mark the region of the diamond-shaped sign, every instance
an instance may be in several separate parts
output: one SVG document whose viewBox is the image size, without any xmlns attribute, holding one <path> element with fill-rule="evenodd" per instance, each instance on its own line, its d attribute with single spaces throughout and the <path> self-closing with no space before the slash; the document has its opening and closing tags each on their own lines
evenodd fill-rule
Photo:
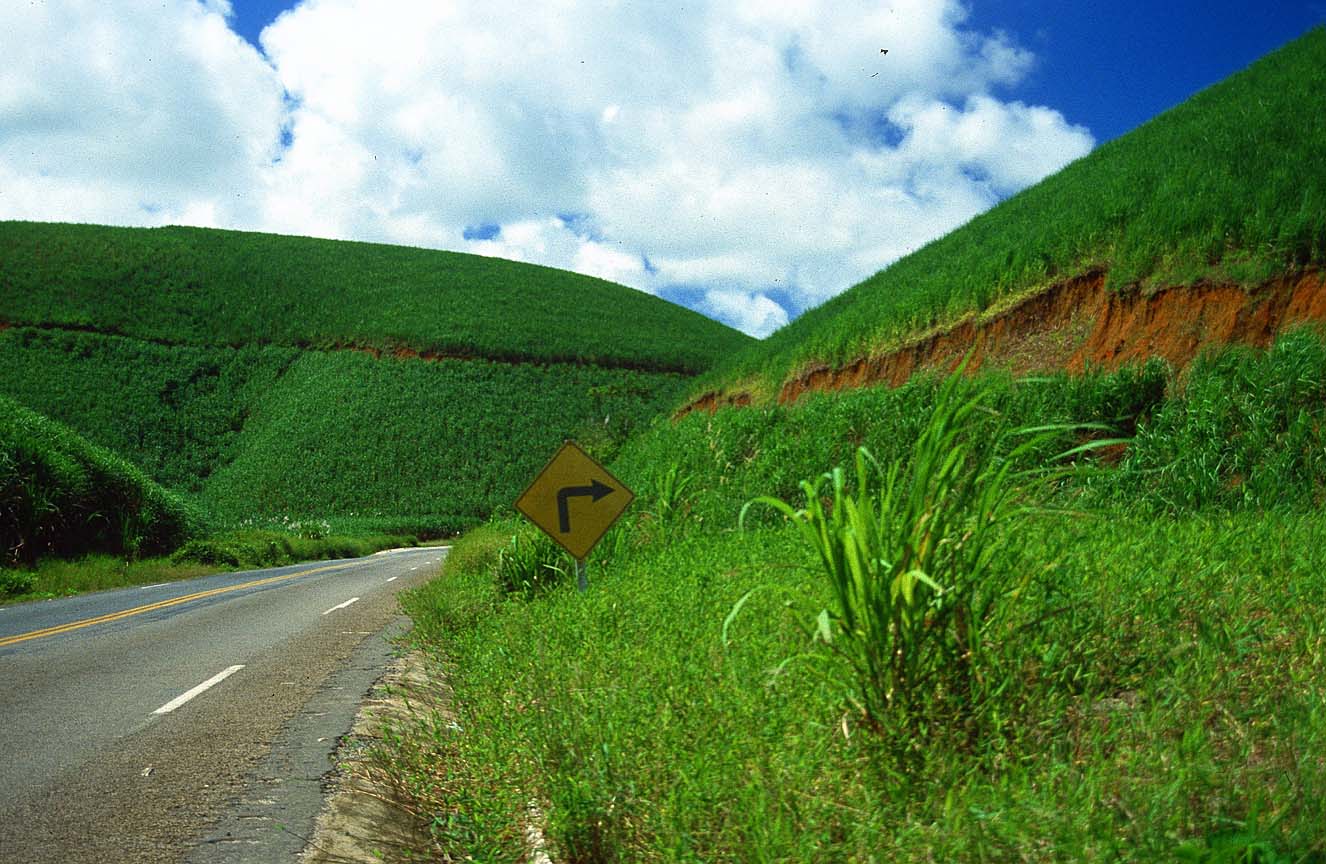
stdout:
<svg viewBox="0 0 1326 864">
<path fill-rule="evenodd" d="M 575 444 L 567 441 L 514 504 L 517 509 L 578 560 L 583 560 L 636 496 L 629 489 Z"/>
</svg>

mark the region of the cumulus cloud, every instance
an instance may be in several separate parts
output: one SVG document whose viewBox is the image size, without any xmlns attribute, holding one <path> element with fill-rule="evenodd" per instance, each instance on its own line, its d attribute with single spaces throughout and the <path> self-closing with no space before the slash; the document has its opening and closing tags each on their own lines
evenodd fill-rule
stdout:
<svg viewBox="0 0 1326 864">
<path fill-rule="evenodd" d="M 744 0 L 687 5 L 572 2 L 305 0 L 263 31 L 261 55 L 227 29 L 228 2 L 159 2 L 9 7 L 0 22 L 19 50 L 0 70 L 0 216 L 147 223 L 179 221 L 456 249 L 569 268 L 661 294 L 681 285 L 699 310 L 760 336 L 1090 149 L 1091 135 L 1050 108 L 1003 98 L 1029 71 L 1035 59 L 1003 34 L 972 31 L 957 0 L 816 0 L 783 4 Z"/>
<path fill-rule="evenodd" d="M 758 338 L 763 338 L 787 323 L 789 319 L 787 312 L 773 300 L 762 294 L 742 290 L 714 289 L 705 293 L 700 310 L 728 323 L 732 326 Z"/>
<path fill-rule="evenodd" d="M 5 61 L 0 66 L 0 217 L 144 224 L 171 222 L 226 224 L 254 220 L 263 171 L 278 149 L 282 118 L 282 90 L 273 69 L 227 25 L 228 2 L 126 2 L 109 4 L 88 0 L 57 3 L 7 3 L 0 15 Z"/>
</svg>

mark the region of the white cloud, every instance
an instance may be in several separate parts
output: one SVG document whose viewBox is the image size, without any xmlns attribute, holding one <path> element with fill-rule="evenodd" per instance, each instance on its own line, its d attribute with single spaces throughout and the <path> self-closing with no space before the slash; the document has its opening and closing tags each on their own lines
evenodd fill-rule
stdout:
<svg viewBox="0 0 1326 864">
<path fill-rule="evenodd" d="M 578 270 L 652 292 L 682 284 L 704 312 L 761 335 L 801 307 L 816 304 L 1090 149 L 1092 137 L 1049 108 L 1002 100 L 996 91 L 1021 81 L 1034 59 L 1005 36 L 968 31 L 957 0 L 714 2 L 678 10 L 669 4 L 529 3 L 512 0 L 398 0 L 309 0 L 282 15 L 261 37 L 266 59 L 228 30 L 225 0 L 102 4 L 70 2 L 55 11 L 25 4 L 0 10 L 0 28 L 17 47 L 0 70 L 0 218 L 68 219 L 146 224 L 177 221 L 459 249 Z M 466 240 L 463 231 L 479 224 L 501 226 L 495 237 Z M 765 293 L 776 284 L 797 308 L 782 308 Z"/>
<path fill-rule="evenodd" d="M 787 323 L 789 319 L 787 312 L 779 305 L 765 295 L 741 290 L 714 289 L 707 292 L 701 304 L 701 311 L 728 322 L 734 327 L 758 338 L 763 338 Z"/>
<path fill-rule="evenodd" d="M 110 5 L 92 0 L 7 4 L 0 16 L 5 61 L 0 66 L 0 217 L 152 224 L 174 221 L 207 223 L 251 221 L 261 189 L 261 173 L 278 148 L 281 118 L 281 89 L 273 71 L 253 48 L 230 30 L 224 16 L 229 3 L 125 2 Z"/>
</svg>

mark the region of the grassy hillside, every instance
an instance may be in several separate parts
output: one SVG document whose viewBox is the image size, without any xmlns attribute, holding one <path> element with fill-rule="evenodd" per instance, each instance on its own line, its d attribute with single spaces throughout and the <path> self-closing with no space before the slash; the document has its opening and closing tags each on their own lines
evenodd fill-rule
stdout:
<svg viewBox="0 0 1326 864">
<path fill-rule="evenodd" d="M 699 314 L 622 286 L 564 271 L 472 255 L 392 246 L 185 227 L 148 229 L 0 221 L 0 321 L 91 329 L 165 343 L 215 346 L 272 345 L 321 348 L 352 345 L 504 360 L 578 362 L 692 373 L 707 369 L 720 357 L 753 340 Z"/>
<path fill-rule="evenodd" d="M 555 861 L 1061 861 L 1314 862 L 1325 861 L 1326 633 L 1319 614 L 1326 586 L 1326 336 L 1308 329 L 1281 334 L 1269 350 L 1234 348 L 1198 359 L 1180 378 L 1167 364 L 1019 380 L 1000 372 L 809 396 L 787 406 L 732 409 L 656 422 L 625 445 L 611 467 L 640 497 L 592 556 L 589 591 L 576 591 L 569 561 L 523 523 L 498 518 L 457 542 L 446 575 L 408 597 L 415 637 L 448 683 L 446 706 L 398 730 L 378 753 L 378 767 L 414 799 L 432 832 L 431 857 L 523 861 L 534 801 Z M 1216 278 L 1250 285 L 1287 270 L 1326 263 L 1326 30 L 1317 30 L 913 255 L 728 361 L 695 385 L 774 383 L 803 363 L 850 360 L 1089 268 L 1105 269 L 1115 290 Z"/>
<path fill-rule="evenodd" d="M 0 391 L 120 454 L 159 482 L 191 496 L 224 527 L 328 520 L 340 530 L 434 535 L 470 526 L 513 499 L 562 440 L 578 436 L 607 454 L 637 426 L 674 403 L 690 374 L 751 339 L 718 323 L 631 289 L 563 272 L 450 253 L 199 229 L 129 229 L 7 222 L 0 225 Z"/>
<path fill-rule="evenodd" d="M 66 427 L 25 408 L 0 395 L 0 566 L 31 562 L 44 555 L 99 551 L 133 555 L 171 550 L 201 529 L 201 515 L 128 462 L 102 447 L 96 446 Z"/>
<path fill-rule="evenodd" d="M 510 504 L 565 438 L 574 436 L 608 454 L 623 437 L 675 402 L 678 376 L 561 364 L 543 366 L 500 364 L 481 361 L 389 362 L 344 353 L 303 355 L 254 408 L 235 444 L 236 458 L 205 482 L 204 497 L 222 519 L 280 515 L 357 517 L 368 523 L 432 533 L 473 525 L 500 507 Z"/>
<path fill-rule="evenodd" d="M 565 437 L 574 436 L 607 448 L 675 402 L 685 378 L 676 374 L 569 364 L 518 364 L 473 360 L 376 359 L 364 353 L 311 351 L 272 346 L 218 347 L 164 346 L 124 337 L 17 327 L 0 332 L 0 388 L 28 406 L 85 431 L 90 438 L 119 453 L 168 486 L 193 495 L 223 524 L 330 518 L 340 528 L 435 534 L 474 525 L 496 508 L 510 503 Z"/>
<path fill-rule="evenodd" d="M 988 308 L 1005 299 L 1093 267 L 1107 268 L 1110 286 L 1185 283 L 1208 277 L 1252 284 L 1285 269 L 1326 262 L 1326 166 L 1319 143 L 1326 138 L 1326 29 L 1319 28 L 1096 151 L 815 309 L 725 363 L 702 383 L 711 387 L 756 375 L 776 384 L 790 371 L 812 362 L 838 363 L 877 353 L 922 330 Z"/>
<path fill-rule="evenodd" d="M 301 354 L 297 349 L 270 346 L 258 347 L 165 346 L 133 339 L 88 333 L 15 327 L 0 332 L 0 390 L 35 410 L 77 428 L 102 445 L 126 457 L 164 485 L 189 493 L 201 493 L 209 476 L 236 456 L 235 441 L 253 407 Z"/>
<path fill-rule="evenodd" d="M 1195 366 L 1180 394 L 1163 366 L 1020 382 L 990 372 L 956 385 L 945 404 L 937 380 L 811 397 L 787 407 L 728 410 L 659 423 L 629 443 L 611 468 L 641 496 L 592 557 L 589 593 L 575 591 L 566 561 L 513 523 L 498 522 L 461 539 L 445 575 L 409 597 L 417 640 L 432 652 L 449 685 L 445 713 L 405 727 L 379 755 L 380 768 L 411 792 L 433 829 L 432 856 L 521 861 L 530 800 L 538 801 L 555 861 L 1323 861 L 1326 806 L 1325 635 L 1318 612 L 1326 597 L 1326 341 L 1307 330 L 1282 338 L 1271 351 L 1233 351 Z M 790 521 L 768 506 L 738 516 L 754 495 L 780 495 L 801 514 Z M 1128 448 L 1054 458 L 1085 441 L 1131 436 Z M 1091 427 L 1052 429 L 1030 450 L 1019 428 L 1093 420 Z M 880 465 L 861 482 L 851 464 L 857 444 L 868 447 Z M 846 502 L 828 481 L 799 489 L 836 465 L 847 467 Z M 907 673 L 873 672 L 862 661 L 872 645 Z M 1006 468 L 1003 504 L 979 491 Z M 825 501 L 836 501 L 831 512 L 798 530 Z M 841 584 L 877 591 L 870 606 Z"/>
</svg>

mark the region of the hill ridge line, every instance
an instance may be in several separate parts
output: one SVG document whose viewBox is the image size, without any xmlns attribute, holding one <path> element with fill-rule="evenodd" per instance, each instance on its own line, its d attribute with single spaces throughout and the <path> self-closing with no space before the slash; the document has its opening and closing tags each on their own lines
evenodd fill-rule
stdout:
<svg viewBox="0 0 1326 864">
<path fill-rule="evenodd" d="M 140 342 L 168 348 L 220 348 L 239 350 L 247 346 L 286 348 L 294 350 L 328 353 L 345 352 L 363 353 L 379 360 L 438 362 L 449 360 L 472 362 L 486 362 L 503 365 L 555 366 L 564 365 L 611 370 L 622 370 L 694 377 L 700 373 L 675 365 L 642 363 L 618 360 L 596 361 L 573 356 L 516 354 L 497 356 L 463 352 L 415 348 L 405 344 L 374 345 L 349 342 L 334 342 L 324 345 L 295 342 L 260 341 L 236 343 L 223 342 L 205 343 L 125 333 L 115 329 L 91 325 L 47 322 L 37 323 L 0 319 L 0 332 L 11 329 L 80 333 Z"/>
<path fill-rule="evenodd" d="M 1278 332 L 1294 324 L 1326 322 L 1326 272 L 1315 266 L 1288 271 L 1247 288 L 1232 282 L 1201 281 L 1144 291 L 1135 285 L 1118 291 L 1105 288 L 1107 268 L 1093 268 L 1045 287 L 992 315 L 970 314 L 940 329 L 925 333 L 880 354 L 863 356 L 838 366 L 820 362 L 785 377 L 779 384 L 777 404 L 787 405 L 812 392 L 824 392 L 882 384 L 897 388 L 918 371 L 950 372 L 970 350 L 969 373 L 991 362 L 1009 367 L 1016 373 L 1063 371 L 1078 375 L 1089 366 L 1110 369 L 1159 356 L 1181 370 L 1206 348 L 1219 344 L 1245 344 L 1264 348 Z M 746 407 L 755 402 L 751 391 L 716 389 L 699 395 L 673 414 L 674 421 L 693 411 L 712 413 L 723 407 Z"/>
</svg>

